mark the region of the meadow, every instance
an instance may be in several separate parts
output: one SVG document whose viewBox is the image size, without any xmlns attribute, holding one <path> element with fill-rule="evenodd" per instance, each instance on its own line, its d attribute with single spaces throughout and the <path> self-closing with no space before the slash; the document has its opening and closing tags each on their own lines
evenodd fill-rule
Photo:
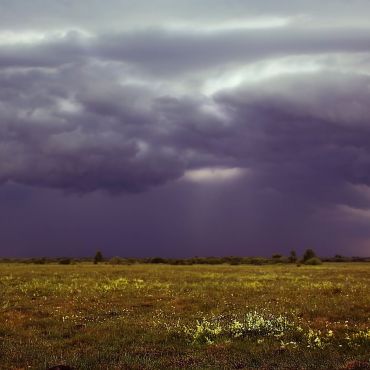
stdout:
<svg viewBox="0 0 370 370">
<path fill-rule="evenodd" d="M 0 264 L 0 369 L 44 369 L 59 364 L 67 364 L 78 369 L 292 369 L 344 369 L 367 368 L 370 360 L 370 263 L 325 263 L 320 266 L 301 266 L 282 264 L 259 266 L 202 265 L 176 266 L 149 264 L 118 265 L 82 263 L 69 265 L 48 264 L 44 265 Z"/>
</svg>

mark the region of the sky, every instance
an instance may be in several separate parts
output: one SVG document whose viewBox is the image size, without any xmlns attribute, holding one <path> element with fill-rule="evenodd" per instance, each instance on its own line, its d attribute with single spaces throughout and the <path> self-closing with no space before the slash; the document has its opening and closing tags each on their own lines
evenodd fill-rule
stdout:
<svg viewBox="0 0 370 370">
<path fill-rule="evenodd" d="M 287 254 L 293 248 L 299 253 L 311 247 L 321 256 L 341 255 L 370 256 L 370 21 L 370 0 L 176 0 L 0 0 L 0 256 L 26 257 L 37 256 L 91 256 L 99 249 L 107 256 L 147 257 L 154 256 L 170 257 Z"/>
</svg>

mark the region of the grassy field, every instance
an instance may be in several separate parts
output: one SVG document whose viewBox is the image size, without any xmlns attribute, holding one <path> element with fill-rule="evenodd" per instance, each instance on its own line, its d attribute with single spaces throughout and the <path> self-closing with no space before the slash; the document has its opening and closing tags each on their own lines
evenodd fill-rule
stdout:
<svg viewBox="0 0 370 370">
<path fill-rule="evenodd" d="M 40 265 L 0 264 L 0 369 L 45 369 L 50 366 L 63 363 L 79 369 L 168 369 L 184 368 L 199 369 L 277 369 L 342 369 L 365 368 L 370 359 L 370 263 L 333 263 L 319 266 L 274 265 L 260 266 L 197 265 L 191 266 L 143 265 L 120 266 L 83 264 L 71 265 Z"/>
</svg>

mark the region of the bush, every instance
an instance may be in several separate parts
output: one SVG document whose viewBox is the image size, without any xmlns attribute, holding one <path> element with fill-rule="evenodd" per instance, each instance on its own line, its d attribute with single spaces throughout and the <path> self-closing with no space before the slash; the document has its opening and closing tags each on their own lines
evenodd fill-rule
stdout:
<svg viewBox="0 0 370 370">
<path fill-rule="evenodd" d="M 46 258 L 32 258 L 31 261 L 32 263 L 37 264 L 45 264 L 46 262 Z"/>
<path fill-rule="evenodd" d="M 264 258 L 255 257 L 251 259 L 251 264 L 254 265 L 261 265 L 268 264 L 269 261 L 268 260 Z"/>
<path fill-rule="evenodd" d="M 318 257 L 314 257 L 309 259 L 304 262 L 305 265 L 321 265 L 322 263 L 321 259 L 318 258 Z"/>
<path fill-rule="evenodd" d="M 316 256 L 315 252 L 311 249 L 307 249 L 304 254 L 303 257 L 303 262 L 307 262 L 306 261 L 315 257 L 316 257 Z"/>
<path fill-rule="evenodd" d="M 119 257 L 114 257 L 109 260 L 109 264 L 114 265 L 118 265 L 129 264 L 129 263 L 126 259 Z"/>
<path fill-rule="evenodd" d="M 59 262 L 59 264 L 63 265 L 67 265 L 71 264 L 71 259 L 69 258 L 63 258 L 65 259 L 61 259 Z"/>
<path fill-rule="evenodd" d="M 269 261 L 274 264 L 279 263 L 288 263 L 288 258 L 280 254 L 276 254 L 272 255 L 272 259 Z"/>
<path fill-rule="evenodd" d="M 167 262 L 167 260 L 163 258 L 159 257 L 155 257 L 151 259 L 150 262 L 150 263 L 157 264 L 166 264 Z"/>
</svg>

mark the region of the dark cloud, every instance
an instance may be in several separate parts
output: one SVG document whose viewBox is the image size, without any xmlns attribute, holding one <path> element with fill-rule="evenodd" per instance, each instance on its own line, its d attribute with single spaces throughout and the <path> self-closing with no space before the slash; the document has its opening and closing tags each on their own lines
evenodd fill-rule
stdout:
<svg viewBox="0 0 370 370">
<path fill-rule="evenodd" d="M 97 1 L 48 1 L 0 0 L 0 201 L 3 205 L 0 220 L 7 231 L 0 238 L 1 243 L 18 245 L 23 255 L 28 247 L 41 252 L 59 235 L 58 252 L 64 243 L 82 243 L 82 255 L 93 241 L 108 242 L 116 252 L 123 240 L 131 245 L 129 254 L 149 255 L 154 242 L 158 254 L 170 255 L 203 254 L 241 254 L 272 253 L 283 244 L 285 251 L 298 245 L 318 245 L 323 251 L 334 252 L 334 245 L 349 253 L 352 241 L 360 253 L 368 252 L 370 193 L 370 68 L 370 30 L 367 23 L 368 3 L 361 0 L 348 2 L 248 1 L 179 2 L 176 7 L 167 0 L 129 2 L 110 0 L 109 6 Z M 53 214 L 53 208 L 70 215 L 69 221 Z M 44 237 L 42 224 L 49 225 L 51 232 Z M 26 221 L 19 221 L 23 204 Z M 62 238 L 62 226 L 70 230 Z M 25 231 L 24 238 L 17 231 Z"/>
<path fill-rule="evenodd" d="M 31 71 L 27 73 L 3 76 L 1 113 L 2 121 L 1 151 L 4 164 L 0 174 L 2 182 L 12 181 L 27 184 L 53 187 L 84 192 L 96 190 L 121 191 L 138 191 L 182 177 L 185 170 L 203 166 L 231 166 L 248 168 L 267 186 L 286 191 L 300 192 L 304 196 L 328 197 L 331 187 L 337 188 L 349 184 L 370 184 L 368 168 L 370 164 L 369 117 L 370 81 L 366 76 L 321 73 L 304 76 L 282 77 L 264 82 L 217 93 L 214 97 L 160 96 L 146 88 L 116 83 L 110 75 L 93 77 L 94 69 L 83 65 L 79 73 L 74 69 L 51 74 Z M 207 105 L 215 108 L 216 112 L 206 109 Z"/>
<path fill-rule="evenodd" d="M 367 102 L 370 92 L 370 78 L 363 76 L 319 74 L 296 78 L 288 77 L 269 80 L 264 84 L 217 95 L 217 101 L 234 116 L 236 140 L 225 145 L 224 150 L 255 171 L 265 184 L 272 188 L 276 188 L 284 192 L 299 192 L 302 197 L 311 198 L 319 198 L 321 202 L 333 202 L 334 193 L 344 194 L 340 189 L 350 184 L 363 184 L 370 185 L 369 169 L 370 163 L 370 129 L 369 122 L 370 112 Z M 336 202 L 345 203 L 348 199 L 339 197 Z"/>
<path fill-rule="evenodd" d="M 15 79 L 15 86 L 11 86 L 9 75 L 5 77 L 8 87 L 3 93 L 3 98 L 0 108 L 0 114 L 2 121 L 1 129 L 0 150 L 3 163 L 0 173 L 0 178 L 3 183 L 11 181 L 32 185 L 47 186 L 83 192 L 101 189 L 115 192 L 124 190 L 131 191 L 143 190 L 152 185 L 158 185 L 180 176 L 183 170 L 182 159 L 168 147 L 159 145 L 156 141 L 156 133 L 157 127 L 154 116 L 150 117 L 141 111 L 141 106 L 135 108 L 132 103 L 138 90 L 134 87 L 117 87 L 116 95 L 112 93 L 107 96 L 87 92 L 82 80 L 64 83 L 63 74 L 48 76 L 47 74 L 28 83 L 31 78 L 25 73 L 25 81 L 21 89 L 19 75 Z"/>
</svg>

